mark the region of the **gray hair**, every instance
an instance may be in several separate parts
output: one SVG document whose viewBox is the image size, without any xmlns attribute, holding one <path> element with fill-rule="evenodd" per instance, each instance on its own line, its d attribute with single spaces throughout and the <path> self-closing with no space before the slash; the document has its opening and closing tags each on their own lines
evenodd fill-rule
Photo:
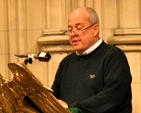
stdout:
<svg viewBox="0 0 141 113">
<path fill-rule="evenodd" d="M 89 20 L 91 24 L 99 24 L 99 19 L 98 15 L 94 9 L 87 7 L 86 6 L 86 11 L 88 15 L 88 20 Z"/>
</svg>

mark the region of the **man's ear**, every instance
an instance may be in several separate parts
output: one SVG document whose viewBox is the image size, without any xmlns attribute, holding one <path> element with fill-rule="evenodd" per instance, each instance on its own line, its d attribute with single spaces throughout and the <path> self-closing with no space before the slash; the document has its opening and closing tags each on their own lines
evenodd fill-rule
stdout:
<svg viewBox="0 0 141 113">
<path fill-rule="evenodd" d="M 99 33 L 99 24 L 94 24 L 93 28 L 94 30 L 94 36 L 97 36 Z"/>
</svg>

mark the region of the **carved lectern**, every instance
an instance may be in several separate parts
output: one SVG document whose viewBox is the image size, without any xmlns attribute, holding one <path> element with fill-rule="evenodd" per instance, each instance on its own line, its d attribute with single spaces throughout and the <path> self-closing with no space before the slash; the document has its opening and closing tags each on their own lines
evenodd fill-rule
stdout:
<svg viewBox="0 0 141 113">
<path fill-rule="evenodd" d="M 0 76 L 0 85 L 1 83 L 0 92 L 0 113 L 70 113 L 70 111 L 69 111 L 59 104 L 57 100 L 52 94 L 53 91 L 51 89 L 44 87 L 42 83 L 34 76 L 24 64 L 20 63 L 9 63 L 8 66 L 13 75 L 13 79 L 11 80 L 7 80 Z"/>
</svg>

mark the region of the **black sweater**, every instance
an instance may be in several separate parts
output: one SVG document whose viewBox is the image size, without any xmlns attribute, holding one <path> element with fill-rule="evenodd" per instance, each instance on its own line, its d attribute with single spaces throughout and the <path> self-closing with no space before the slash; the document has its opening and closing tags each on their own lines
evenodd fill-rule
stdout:
<svg viewBox="0 0 141 113">
<path fill-rule="evenodd" d="M 102 44 L 95 50 L 89 54 L 87 55 L 82 56 L 78 56 L 74 53 L 71 54 L 64 58 L 60 64 L 58 69 L 56 75 L 52 88 L 54 91 L 54 95 L 59 99 L 61 99 L 68 103 L 69 107 L 76 107 L 82 110 L 83 113 L 131 113 L 132 109 L 131 100 L 132 96 L 131 95 L 131 76 L 129 67 L 128 62 L 125 55 L 120 49 L 110 45 L 108 45 L 104 42 L 102 42 Z"/>
</svg>

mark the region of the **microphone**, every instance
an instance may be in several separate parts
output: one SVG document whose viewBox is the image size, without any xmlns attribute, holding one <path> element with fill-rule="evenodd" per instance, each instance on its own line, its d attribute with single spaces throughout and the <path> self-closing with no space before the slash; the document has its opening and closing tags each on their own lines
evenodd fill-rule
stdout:
<svg viewBox="0 0 141 113">
<path fill-rule="evenodd" d="M 38 59 L 38 60 L 43 62 L 47 62 L 51 59 L 51 55 L 48 53 L 44 52 L 40 52 L 36 55 L 32 54 L 23 54 L 21 55 L 15 54 L 16 57 L 23 58 L 28 58 L 25 60 L 25 64 L 29 63 L 27 62 L 31 63 L 35 60 Z"/>
<path fill-rule="evenodd" d="M 34 57 L 36 55 L 32 54 L 25 54 L 19 55 L 15 54 L 16 57 L 25 58 Z"/>
<path fill-rule="evenodd" d="M 43 52 L 39 52 L 37 56 L 36 56 L 39 61 L 42 61 L 47 62 L 51 59 L 51 55 L 49 53 Z"/>
</svg>

